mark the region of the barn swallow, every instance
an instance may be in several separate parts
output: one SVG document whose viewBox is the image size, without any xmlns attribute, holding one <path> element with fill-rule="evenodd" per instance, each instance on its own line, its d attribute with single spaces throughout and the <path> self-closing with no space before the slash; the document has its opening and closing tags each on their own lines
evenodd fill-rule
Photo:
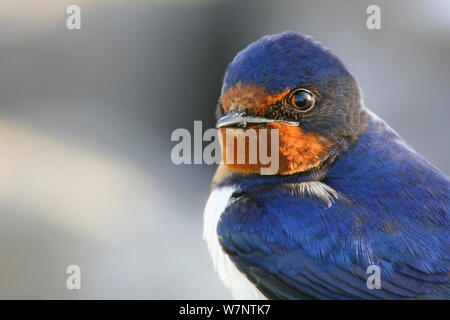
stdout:
<svg viewBox="0 0 450 320">
<path fill-rule="evenodd" d="M 239 299 L 450 299 L 449 201 L 450 179 L 408 146 L 396 132 L 364 106 L 359 85 L 340 60 L 324 46 L 310 37 L 292 32 L 284 33 L 266 36 L 251 44 L 237 55 L 227 68 L 217 111 L 219 117 L 216 127 L 222 130 L 278 129 L 279 167 L 274 175 L 261 175 L 261 163 L 248 164 L 221 163 L 213 179 L 211 193 L 204 212 L 204 235 L 217 272 L 234 297 Z M 375 288 L 368 285 L 368 266 L 379 267 L 380 286 Z M 222 153 L 227 152 L 226 147 L 222 142 Z"/>
</svg>

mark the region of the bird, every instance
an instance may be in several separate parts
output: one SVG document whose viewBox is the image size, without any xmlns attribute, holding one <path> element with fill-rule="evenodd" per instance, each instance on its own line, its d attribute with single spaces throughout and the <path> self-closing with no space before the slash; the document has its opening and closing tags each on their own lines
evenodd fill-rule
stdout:
<svg viewBox="0 0 450 320">
<path fill-rule="evenodd" d="M 205 206 L 203 235 L 218 275 L 235 299 L 340 299 L 450 299 L 449 201 L 450 179 L 415 151 L 388 125 L 365 106 L 359 84 L 336 55 L 310 36 L 291 31 L 262 37 L 238 53 L 227 67 L 216 113 L 222 153 L 232 152 L 225 143 L 224 132 L 235 138 L 251 130 L 277 130 L 278 169 L 272 174 L 261 174 L 264 163 L 238 163 L 222 160 L 212 180 L 210 194 Z M 379 286 L 371 276 L 373 266 L 379 269 Z"/>
</svg>

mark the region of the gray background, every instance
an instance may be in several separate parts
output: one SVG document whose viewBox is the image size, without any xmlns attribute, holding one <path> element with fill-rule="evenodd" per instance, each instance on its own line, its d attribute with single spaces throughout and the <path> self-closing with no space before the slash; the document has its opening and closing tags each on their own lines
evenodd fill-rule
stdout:
<svg viewBox="0 0 450 320">
<path fill-rule="evenodd" d="M 177 128 L 193 129 L 193 120 L 203 120 L 204 130 L 214 125 L 213 115 L 225 68 L 236 53 L 250 42 L 266 34 L 292 30 L 312 35 L 333 50 L 360 82 L 367 106 L 390 124 L 411 146 L 446 173 L 450 173 L 449 119 L 450 83 L 450 1 L 445 1 L 194 1 L 147 1 L 113 0 L 45 1 L 1 0 L 0 8 L 0 298 L 161 298 L 214 299 L 231 297 L 215 274 L 202 237 L 202 213 L 214 167 L 205 165 L 175 166 L 170 159 L 170 133 Z M 82 290 L 67 291 L 65 268 L 75 263 L 82 268 Z M 82 9 L 82 30 L 66 30 L 66 6 L 76 3 Z M 366 27 L 366 7 L 374 2 L 381 7 L 382 30 L 369 31 Z"/>
</svg>

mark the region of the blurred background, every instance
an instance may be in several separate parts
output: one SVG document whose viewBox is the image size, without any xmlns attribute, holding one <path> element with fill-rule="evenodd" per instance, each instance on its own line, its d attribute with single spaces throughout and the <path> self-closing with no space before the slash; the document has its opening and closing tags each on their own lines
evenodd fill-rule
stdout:
<svg viewBox="0 0 450 320">
<path fill-rule="evenodd" d="M 215 167 L 205 165 L 173 165 L 169 153 L 176 143 L 169 140 L 175 128 L 193 129 L 193 120 L 203 120 L 203 130 L 214 126 L 214 112 L 225 68 L 238 51 L 263 35 L 293 30 L 314 36 L 338 55 L 361 84 L 367 106 L 391 125 L 411 146 L 446 173 L 450 174 L 450 113 L 450 0 L 398 1 L 297 1 L 224 1 L 202 0 L 143 1 L 131 0 L 0 0 L 0 298 L 110 299 L 218 299 L 231 297 L 215 273 L 202 236 L 202 213 Z M 82 290 L 66 290 L 66 267 L 72 264 L 80 265 L 82 272 Z M 81 7 L 81 30 L 68 30 L 66 9 L 71 3 Z M 381 30 L 368 30 L 366 9 L 372 3 L 381 7 Z"/>
</svg>

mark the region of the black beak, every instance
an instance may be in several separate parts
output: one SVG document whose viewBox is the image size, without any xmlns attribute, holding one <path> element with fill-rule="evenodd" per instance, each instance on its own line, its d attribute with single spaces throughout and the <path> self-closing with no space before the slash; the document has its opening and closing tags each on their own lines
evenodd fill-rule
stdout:
<svg viewBox="0 0 450 320">
<path fill-rule="evenodd" d="M 274 119 L 270 119 L 259 117 L 246 116 L 246 114 L 242 112 L 233 112 L 227 114 L 219 119 L 216 124 L 216 128 L 222 128 L 231 127 L 244 128 L 249 125 L 258 125 L 272 123 L 276 123 L 291 126 L 299 126 L 299 122 L 295 121 L 287 121 Z"/>
</svg>

